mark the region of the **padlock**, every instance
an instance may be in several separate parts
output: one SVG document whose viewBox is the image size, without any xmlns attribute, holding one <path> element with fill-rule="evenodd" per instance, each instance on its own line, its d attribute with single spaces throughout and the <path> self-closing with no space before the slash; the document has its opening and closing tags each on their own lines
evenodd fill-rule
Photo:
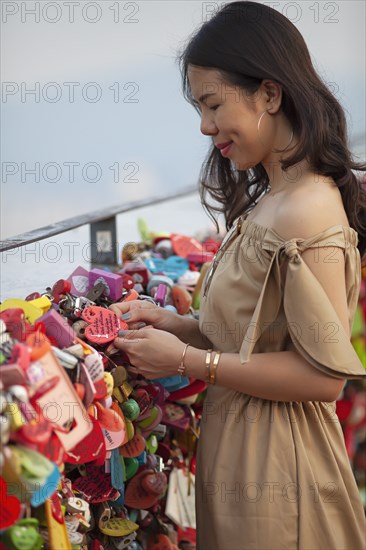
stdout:
<svg viewBox="0 0 366 550">
<path fill-rule="evenodd" d="M 3 539 L 6 544 L 6 548 L 10 550 L 38 550 L 42 547 L 44 542 L 38 531 L 38 521 L 34 518 L 26 518 L 19 521 L 4 533 Z"/>
<path fill-rule="evenodd" d="M 100 529 L 106 526 L 107 522 L 110 520 L 111 516 L 111 508 L 107 502 L 103 502 L 97 507 L 96 518 L 98 519 L 98 523 L 99 529 Z"/>
<path fill-rule="evenodd" d="M 88 325 L 88 323 L 82 319 L 76 320 L 78 321 L 73 322 L 72 327 L 75 332 L 76 336 L 81 339 L 84 339 L 85 337 L 85 330 Z"/>
<path fill-rule="evenodd" d="M 66 511 L 71 514 L 74 514 L 79 513 L 83 514 L 86 520 L 89 521 L 90 519 L 90 513 L 89 504 L 84 500 L 78 497 L 73 496 L 66 499 L 65 505 L 66 507 Z"/>
<path fill-rule="evenodd" d="M 133 399 L 129 398 L 128 400 L 123 403 L 122 403 L 121 407 L 125 417 L 132 421 L 136 420 L 139 417 L 140 413 L 140 409 L 138 403 Z"/>
<path fill-rule="evenodd" d="M 123 395 L 125 400 L 129 399 L 129 397 L 131 394 L 133 390 L 132 386 L 129 384 L 127 380 L 120 386 L 120 389 Z"/>
<path fill-rule="evenodd" d="M 59 279 L 53 286 L 51 290 L 51 294 L 53 298 L 54 303 L 59 304 L 62 299 L 71 291 L 71 283 L 68 281 L 63 279 Z"/>
<path fill-rule="evenodd" d="M 127 379 L 127 373 L 126 369 L 122 366 L 120 365 L 111 370 L 111 374 L 113 378 L 114 386 L 114 387 L 118 387 L 122 385 Z"/>
<path fill-rule="evenodd" d="M 120 538 L 121 537 L 113 537 L 112 539 L 112 543 L 117 550 L 124 550 L 128 548 L 135 540 L 137 536 L 137 532 L 133 532 L 128 535 L 124 537 Z"/>
<path fill-rule="evenodd" d="M 114 380 L 112 374 L 108 372 L 104 372 L 104 381 L 106 385 L 107 391 L 107 395 L 108 397 L 112 395 L 113 391 L 114 384 Z"/>
<path fill-rule="evenodd" d="M 86 295 L 86 298 L 94 302 L 98 302 L 99 299 L 107 292 L 108 292 L 107 284 L 102 281 L 97 282 L 92 288 L 89 289 Z"/>
<path fill-rule="evenodd" d="M 70 346 L 74 341 L 76 337 L 76 334 L 72 327 L 69 324 L 66 319 L 61 316 L 55 309 L 51 309 L 46 313 L 39 318 L 38 322 L 42 323 L 45 327 L 46 333 L 47 336 L 54 339 L 57 343 L 57 347 L 64 348 Z"/>
<path fill-rule="evenodd" d="M 102 282 L 106 287 L 104 294 L 109 300 L 114 301 L 118 300 L 122 297 L 123 291 L 123 283 L 121 277 L 113 273 L 109 272 L 97 268 L 93 268 L 89 273 L 89 284 L 94 285 L 97 283 Z"/>
</svg>

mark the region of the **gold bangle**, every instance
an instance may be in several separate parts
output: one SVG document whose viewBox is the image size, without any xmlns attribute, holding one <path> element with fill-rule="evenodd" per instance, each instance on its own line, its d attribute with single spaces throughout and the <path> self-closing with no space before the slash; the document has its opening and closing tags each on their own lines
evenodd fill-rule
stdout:
<svg viewBox="0 0 366 550">
<path fill-rule="evenodd" d="M 178 373 L 180 376 L 184 376 L 185 372 L 185 368 L 184 361 L 187 350 L 187 348 L 191 345 L 189 344 L 190 343 L 186 344 L 182 354 L 181 361 L 181 362 L 178 368 Z"/>
<path fill-rule="evenodd" d="M 208 384 L 210 377 L 210 367 L 211 359 L 212 349 L 208 349 L 210 350 L 207 350 L 205 362 L 206 368 L 206 378 L 205 380 Z"/>
<path fill-rule="evenodd" d="M 222 352 L 220 351 L 216 352 L 214 353 L 216 353 L 213 362 L 212 370 L 210 373 L 209 383 L 211 384 L 215 384 L 216 380 L 216 371 L 220 358 Z"/>
</svg>

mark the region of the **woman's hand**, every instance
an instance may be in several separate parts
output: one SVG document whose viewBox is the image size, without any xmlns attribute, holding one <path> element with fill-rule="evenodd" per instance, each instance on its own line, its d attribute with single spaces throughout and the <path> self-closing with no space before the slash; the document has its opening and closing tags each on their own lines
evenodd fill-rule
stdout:
<svg viewBox="0 0 366 550">
<path fill-rule="evenodd" d="M 136 371 L 148 379 L 152 379 L 162 377 L 168 377 L 176 374 L 179 367 L 185 344 L 175 336 L 164 331 L 151 328 L 144 328 L 146 329 L 122 331 L 125 333 L 114 340 L 114 346 L 119 349 L 123 350 L 128 356 L 132 366 L 136 367 Z"/>
<path fill-rule="evenodd" d="M 154 326 L 154 328 L 169 332 L 173 334 L 179 334 L 181 327 L 182 317 L 171 311 L 164 309 L 144 300 L 134 300 L 129 302 L 124 302 L 113 304 L 109 307 L 116 315 L 127 323 L 128 323 L 130 329 L 136 329 L 140 328 L 142 323 Z"/>
</svg>

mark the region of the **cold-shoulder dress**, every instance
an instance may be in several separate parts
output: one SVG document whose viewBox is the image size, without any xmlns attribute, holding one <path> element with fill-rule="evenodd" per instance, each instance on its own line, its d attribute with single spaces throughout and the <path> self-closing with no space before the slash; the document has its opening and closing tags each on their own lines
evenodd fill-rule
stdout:
<svg viewBox="0 0 366 550">
<path fill-rule="evenodd" d="M 361 550 L 365 548 L 365 524 L 363 508 L 346 451 L 342 432 L 335 410 L 335 402 L 281 402 L 261 399 L 216 385 L 210 385 L 205 399 L 197 451 L 196 492 L 197 550 Z M 243 370 L 252 354 L 294 349 L 315 368 L 337 378 L 351 379 L 364 377 L 365 371 L 325 291 L 301 256 L 304 250 L 312 248 L 316 256 L 318 246 L 329 246 L 329 262 L 336 246 L 344 251 L 349 323 L 352 328 L 360 288 L 361 260 L 357 247 L 358 235 L 352 228 L 335 225 L 309 238 L 284 240 L 273 229 L 264 227 L 244 218 L 240 219 L 224 241 L 202 287 L 199 328 L 212 342 L 213 349 L 239 354 Z"/>
</svg>

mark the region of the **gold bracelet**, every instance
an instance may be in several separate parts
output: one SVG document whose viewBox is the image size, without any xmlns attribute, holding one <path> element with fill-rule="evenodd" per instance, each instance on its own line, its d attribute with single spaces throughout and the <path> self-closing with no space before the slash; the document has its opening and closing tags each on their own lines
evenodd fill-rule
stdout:
<svg viewBox="0 0 366 550">
<path fill-rule="evenodd" d="M 215 357 L 214 357 L 212 370 L 210 373 L 209 383 L 211 384 L 215 384 L 216 380 L 216 371 L 220 358 L 222 352 L 220 351 L 216 352 L 215 353 Z"/>
<path fill-rule="evenodd" d="M 191 345 L 189 344 L 190 343 L 186 344 L 182 354 L 181 361 L 181 362 L 178 368 L 178 373 L 180 376 L 184 376 L 185 372 L 185 368 L 184 361 L 187 350 L 187 348 Z"/>
<path fill-rule="evenodd" d="M 207 350 L 205 363 L 206 367 L 206 378 L 205 380 L 208 384 L 210 377 L 210 367 L 211 359 L 212 349 L 208 349 L 210 350 Z"/>
</svg>

